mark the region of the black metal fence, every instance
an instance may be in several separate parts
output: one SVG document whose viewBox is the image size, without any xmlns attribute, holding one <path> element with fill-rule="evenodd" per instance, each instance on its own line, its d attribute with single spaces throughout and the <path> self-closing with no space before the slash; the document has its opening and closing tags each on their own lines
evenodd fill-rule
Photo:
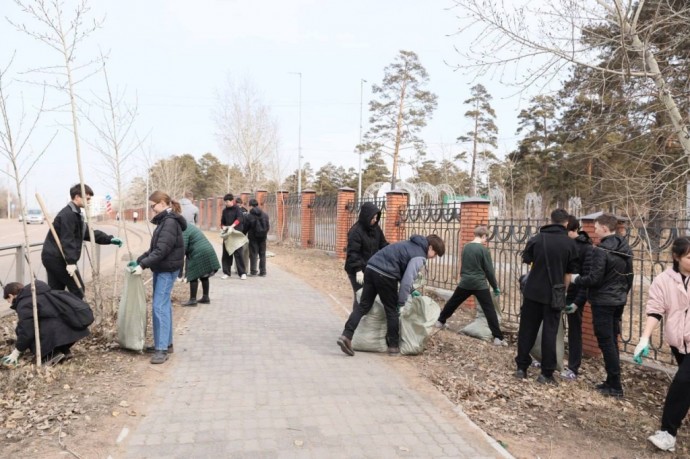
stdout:
<svg viewBox="0 0 690 459">
<path fill-rule="evenodd" d="M 269 218 L 270 228 L 268 235 L 277 236 L 279 232 L 278 228 L 279 224 L 277 210 L 277 198 L 276 194 L 268 194 L 265 199 L 264 203 L 259 203 L 263 206 L 263 211 L 267 213 Z"/>
<path fill-rule="evenodd" d="M 287 231 L 286 238 L 298 245 L 301 243 L 301 213 L 302 195 L 289 195 L 284 204 L 285 218 Z"/>
<path fill-rule="evenodd" d="M 337 207 L 337 196 L 316 196 L 311 208 L 314 224 L 314 239 L 313 243 L 315 248 L 334 252 L 336 248 Z"/>
</svg>

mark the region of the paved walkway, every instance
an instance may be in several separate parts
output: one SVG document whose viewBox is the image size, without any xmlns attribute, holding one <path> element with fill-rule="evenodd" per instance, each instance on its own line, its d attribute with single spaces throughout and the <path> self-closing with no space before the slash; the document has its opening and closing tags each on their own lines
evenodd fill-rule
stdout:
<svg viewBox="0 0 690 459">
<path fill-rule="evenodd" d="M 509 457 L 500 447 L 453 407 L 449 401 L 433 390 L 416 391 L 413 386 L 428 385 L 421 379 L 403 375 L 400 367 L 405 364 L 394 360 L 406 358 L 358 352 L 354 358 L 345 356 L 335 343 L 345 320 L 333 312 L 330 300 L 301 281 L 269 263 L 269 276 L 241 281 L 236 277 L 225 280 L 214 277 L 211 283 L 211 305 L 203 305 L 192 311 L 185 334 L 175 336 L 175 352 L 165 365 L 166 379 L 156 388 L 147 408 L 146 416 L 125 441 L 123 458 L 389 458 L 404 457 L 427 458 L 465 458 Z"/>
</svg>

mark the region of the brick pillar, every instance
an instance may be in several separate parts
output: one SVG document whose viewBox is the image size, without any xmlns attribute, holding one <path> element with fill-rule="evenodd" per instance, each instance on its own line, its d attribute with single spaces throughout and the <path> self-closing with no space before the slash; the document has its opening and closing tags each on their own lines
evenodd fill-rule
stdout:
<svg viewBox="0 0 690 459">
<path fill-rule="evenodd" d="M 474 239 L 474 229 L 480 225 L 487 225 L 489 218 L 489 211 L 490 201 L 482 198 L 471 198 L 460 203 L 460 231 L 457 242 L 460 249 L 459 256 L 461 255 L 464 245 L 470 242 Z M 466 308 L 476 308 L 475 296 L 472 296 L 464 302 Z M 458 269 L 461 269 L 461 260 L 458 260 Z"/>
<path fill-rule="evenodd" d="M 593 327 L 593 319 L 590 302 L 587 302 L 583 311 L 582 330 L 582 337 L 583 355 L 593 357 L 597 357 L 601 356 L 601 351 L 600 351 Z M 598 236 L 595 235 L 594 230 L 594 219 L 592 218 L 585 217 L 580 220 L 581 229 L 587 233 L 593 241 L 594 245 L 598 245 L 600 241 Z"/>
<path fill-rule="evenodd" d="M 386 193 L 386 215 L 384 231 L 385 236 L 388 242 L 392 243 L 400 241 L 405 238 L 404 224 L 401 220 L 400 215 L 400 211 L 404 209 L 408 206 L 409 196 L 407 192 L 402 190 L 394 190 Z"/>
<path fill-rule="evenodd" d="M 256 198 L 259 204 L 259 207 L 263 210 L 267 195 L 268 194 L 266 190 L 257 190 L 256 193 Z"/>
<path fill-rule="evenodd" d="M 313 205 L 317 193 L 313 190 L 302 190 L 301 210 L 300 208 L 301 216 L 301 248 L 313 248 L 315 240 L 315 222 Z"/>
<path fill-rule="evenodd" d="M 277 191 L 276 202 L 276 212 L 277 216 L 276 229 L 276 236 L 278 241 L 282 241 L 287 238 L 288 232 L 287 221 L 287 217 L 284 204 L 288 197 L 289 193 L 286 191 Z"/>
<path fill-rule="evenodd" d="M 249 192 L 242 192 L 240 195 L 240 197 L 242 201 L 242 206 L 248 209 L 249 208 L 248 203 L 249 200 L 251 196 L 251 193 Z"/>
<path fill-rule="evenodd" d="M 343 187 L 338 190 L 336 216 L 336 246 L 335 248 L 338 258 L 342 259 L 346 259 L 347 236 L 349 229 L 349 216 L 352 211 L 349 206 L 354 205 L 355 197 L 355 190 L 348 187 Z"/>
<path fill-rule="evenodd" d="M 211 230 L 216 230 L 220 228 L 220 223 L 223 209 L 225 208 L 225 202 L 222 196 L 220 196 L 209 200 L 210 204 L 209 206 L 211 214 Z"/>
<path fill-rule="evenodd" d="M 205 214 L 204 201 L 203 199 L 199 199 L 195 201 L 194 200 L 194 205 L 196 205 L 199 210 L 198 215 L 198 220 L 197 224 L 199 228 L 203 229 L 205 228 L 204 223 Z"/>
</svg>

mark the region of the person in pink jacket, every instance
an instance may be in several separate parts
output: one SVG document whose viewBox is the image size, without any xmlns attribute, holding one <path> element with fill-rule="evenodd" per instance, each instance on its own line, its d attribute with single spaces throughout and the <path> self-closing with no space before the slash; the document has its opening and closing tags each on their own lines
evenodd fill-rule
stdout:
<svg viewBox="0 0 690 459">
<path fill-rule="evenodd" d="M 647 439 L 662 451 L 674 451 L 677 431 L 690 408 L 690 356 L 690 318 L 686 317 L 690 304 L 690 295 L 688 288 L 690 277 L 690 238 L 682 237 L 675 240 L 672 245 L 673 267 L 667 269 L 654 279 L 650 287 L 646 309 L 647 317 L 645 327 L 634 353 L 634 360 L 638 363 L 642 363 L 642 357 L 649 354 L 649 338 L 661 319 L 665 317 L 664 336 L 678 364 L 678 370 L 670 386 L 666 397 L 661 420 L 661 429 Z"/>
</svg>

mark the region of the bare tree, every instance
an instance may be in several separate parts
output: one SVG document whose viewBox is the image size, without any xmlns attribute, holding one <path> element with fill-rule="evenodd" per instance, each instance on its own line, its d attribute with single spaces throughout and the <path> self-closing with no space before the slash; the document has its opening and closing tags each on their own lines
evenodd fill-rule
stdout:
<svg viewBox="0 0 690 459">
<path fill-rule="evenodd" d="M 228 153 L 228 171 L 227 190 L 231 189 L 229 167 L 234 163 L 244 171 L 247 184 L 252 191 L 257 189 L 263 180 L 265 171 L 274 160 L 273 155 L 277 152 L 278 138 L 278 125 L 268 106 L 264 105 L 257 92 L 246 79 L 239 84 L 228 79 L 228 85 L 224 93 L 219 95 L 217 107 L 215 111 L 216 135 L 221 148 Z"/>
<path fill-rule="evenodd" d="M 9 175 L 14 181 L 19 202 L 21 215 L 26 215 L 25 208 L 26 198 L 22 194 L 21 187 L 24 180 L 38 160 L 45 152 L 57 134 L 55 133 L 40 152 L 31 159 L 31 153 L 24 153 L 29 141 L 43 112 L 43 98 L 40 106 L 32 120 L 28 125 L 24 124 L 25 116 L 24 112 L 15 131 L 9 117 L 8 101 L 9 97 L 6 93 L 5 80 L 9 66 L 3 70 L 0 70 L 0 115 L 2 122 L 0 129 L 0 153 L 9 160 L 11 167 Z M 27 255 L 26 260 L 31 276 L 30 280 L 33 306 L 36 366 L 41 367 L 41 349 L 35 280 L 31 259 Z M 24 253 L 29 254 L 29 239 L 26 219 L 23 219 Z M 21 283 L 24 279 L 16 279 Z"/>
<path fill-rule="evenodd" d="M 172 157 L 160 159 L 149 168 L 150 190 L 165 190 L 171 197 L 182 196 L 185 190 L 189 188 L 189 184 L 193 177 L 192 171 L 181 161 L 179 156 L 170 156 Z"/>
<path fill-rule="evenodd" d="M 673 59 L 661 60 L 656 56 L 668 55 L 671 50 L 684 46 L 690 15 L 690 4 L 683 2 L 632 0 L 600 0 L 586 1 L 558 0 L 551 2 L 539 2 L 517 1 L 511 4 L 497 0 L 454 0 L 457 7 L 468 20 L 460 26 L 460 32 L 482 31 L 460 52 L 469 62 L 458 67 L 473 67 L 481 73 L 492 71 L 504 75 L 513 63 L 527 63 L 526 73 L 516 84 L 526 87 L 543 78 L 552 79 L 565 67 L 572 65 L 590 68 L 603 74 L 617 75 L 623 78 L 637 78 L 651 82 L 648 95 L 657 98 L 664 106 L 675 135 L 683 149 L 686 160 L 690 163 L 690 134 L 687 121 L 681 114 L 678 101 L 686 95 L 675 93 L 672 81 L 677 77 Z M 616 50 L 617 60 L 601 60 L 597 53 L 603 47 Z M 649 38 L 659 30 L 670 31 L 671 38 L 660 44 Z"/>
</svg>

